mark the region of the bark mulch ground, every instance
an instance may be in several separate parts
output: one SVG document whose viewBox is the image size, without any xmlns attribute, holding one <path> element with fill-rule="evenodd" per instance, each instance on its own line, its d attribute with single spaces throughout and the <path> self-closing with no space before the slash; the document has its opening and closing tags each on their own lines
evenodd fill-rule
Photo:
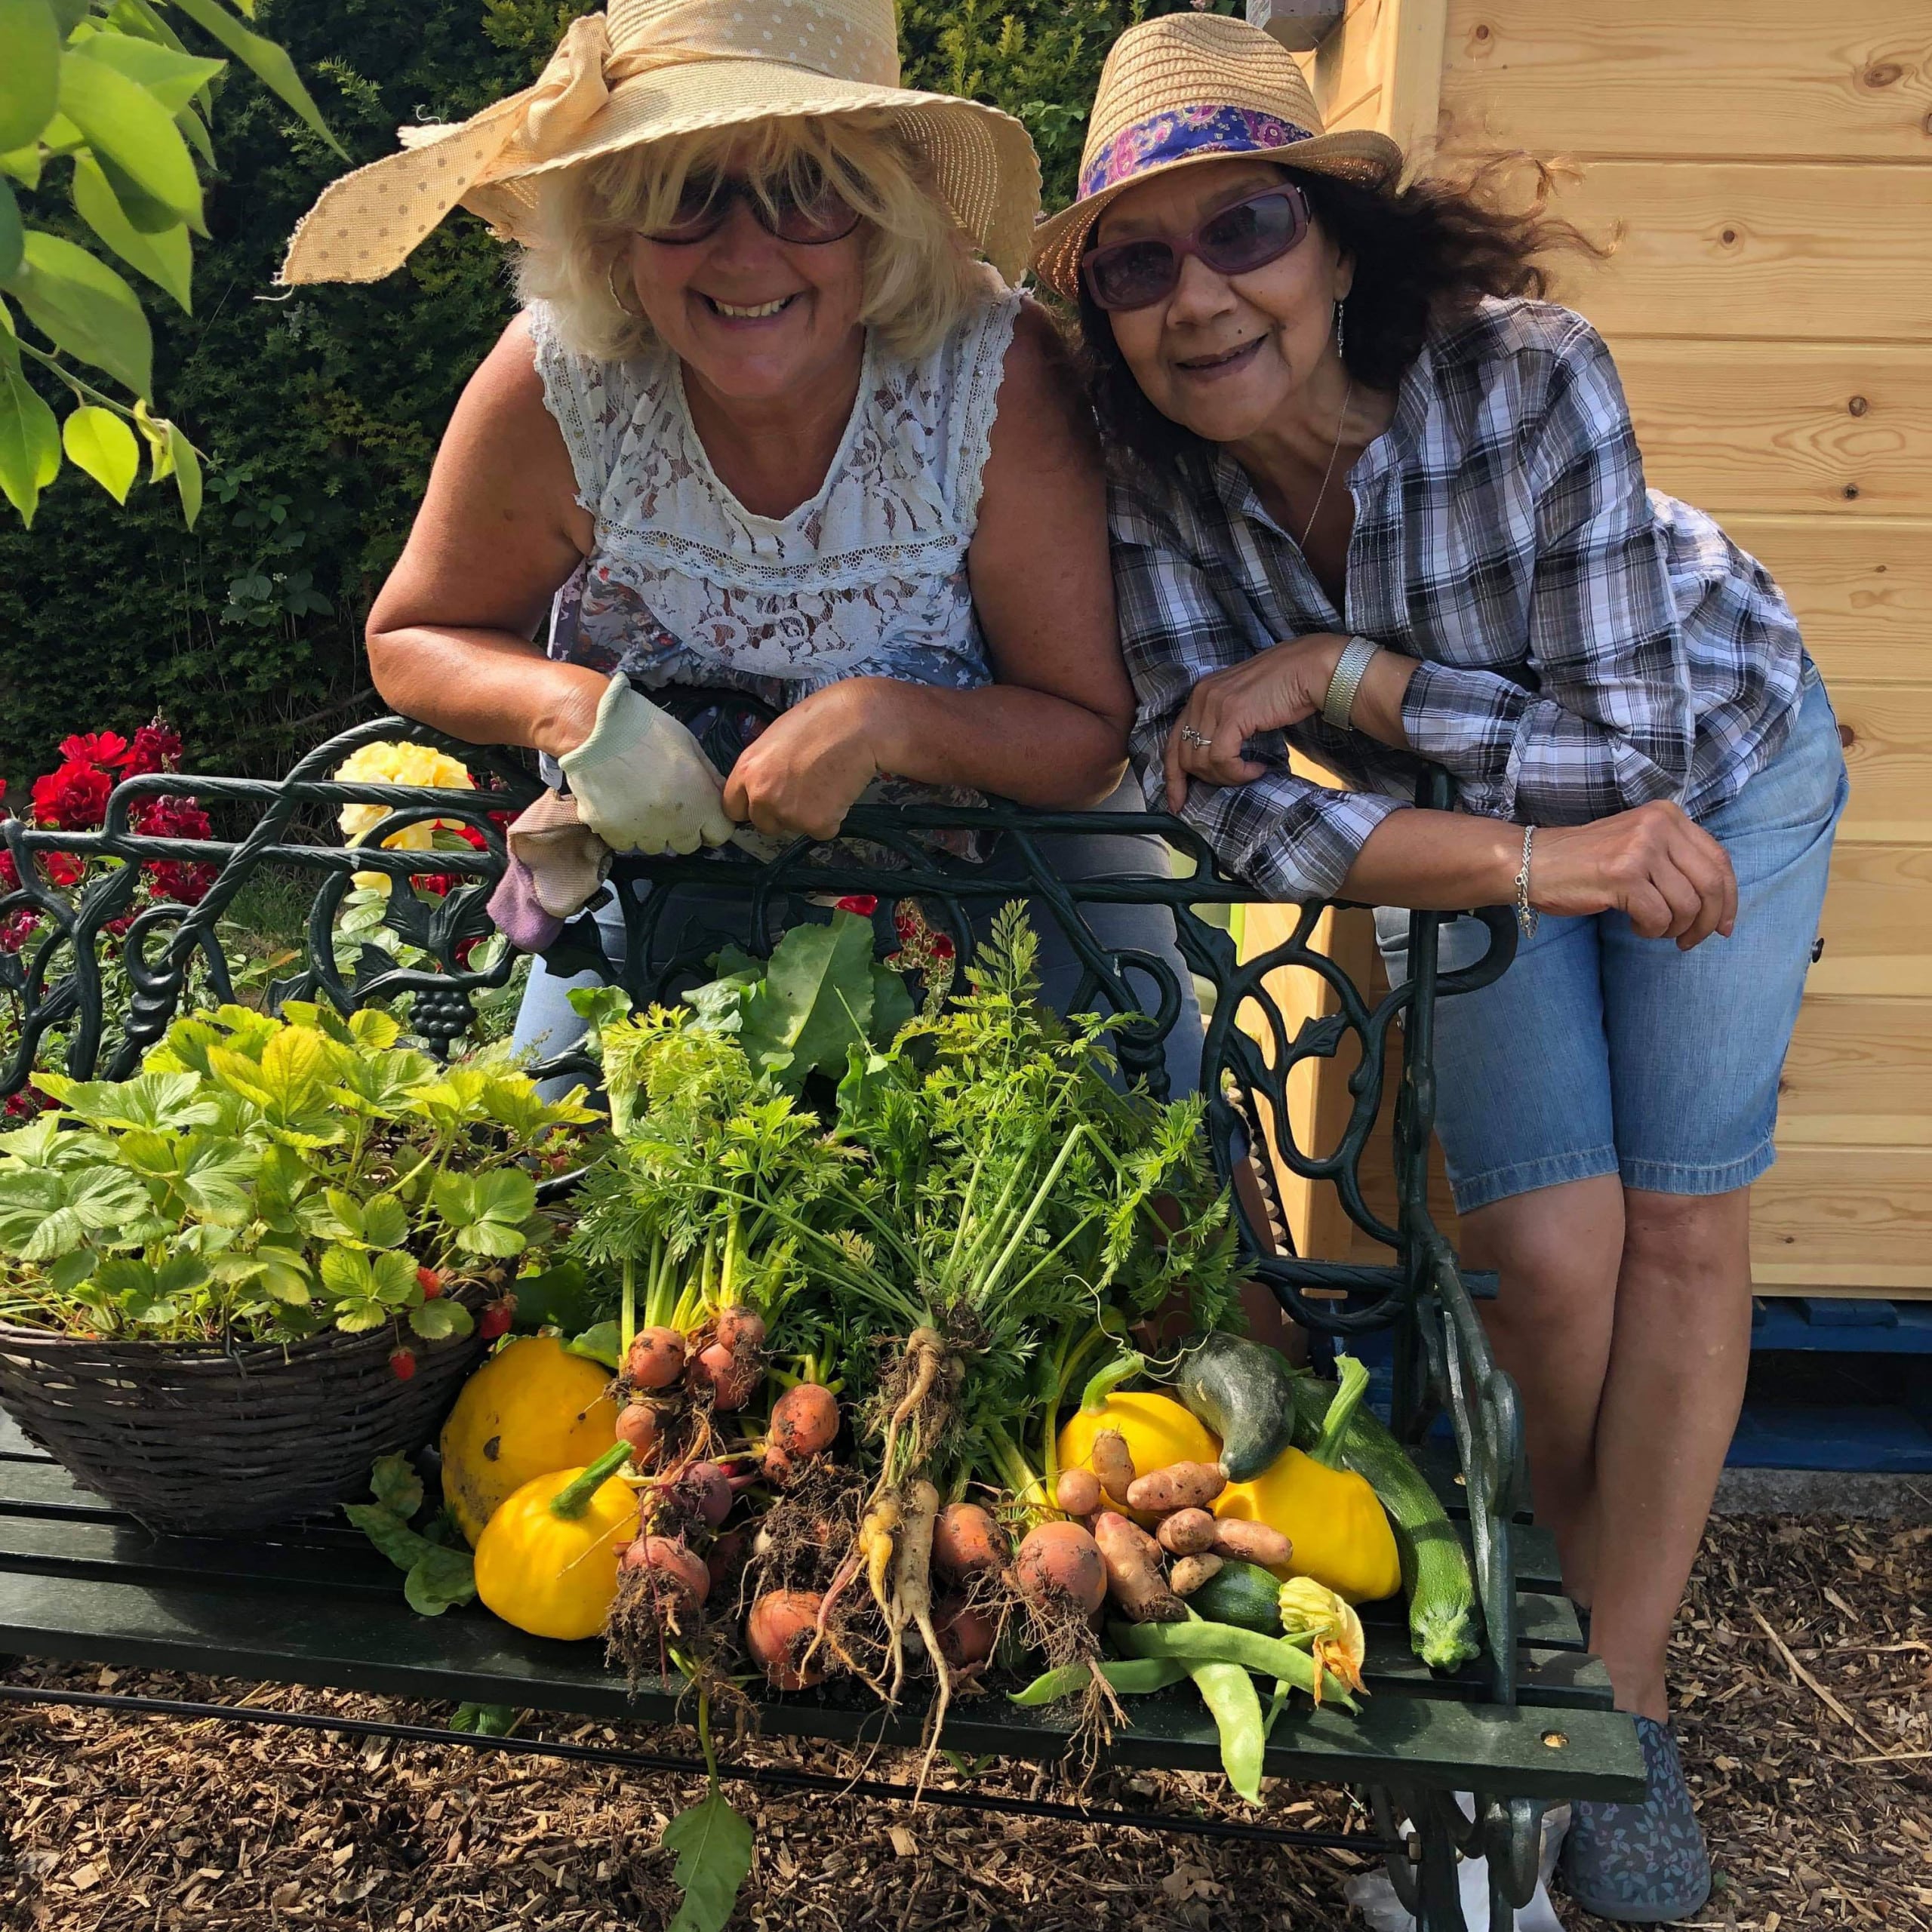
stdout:
<svg viewBox="0 0 1932 1932">
<path fill-rule="evenodd" d="M 266 1734 L 92 1712 L 1 1706 L 0 1925 L 32 1932 L 128 1932 L 171 1927 L 491 1932 L 534 1926 L 576 1932 L 665 1924 L 672 1901 L 658 1832 L 697 1789 L 590 1768 L 311 1734 Z M 1675 1672 L 1686 1753 L 1721 1878 L 1700 1925 L 1755 1932 L 1854 1925 L 1932 1931 L 1932 1529 L 1767 1518 L 1715 1523 L 1677 1634 Z M 758 1858 L 734 1928 L 992 1928 L 1089 1932 L 1094 1927 L 1340 1928 L 1350 1923 L 1340 1887 L 1361 1861 L 1059 1823 L 990 1820 L 818 1797 L 758 1798 Z M 11 1679 L 441 1721 L 448 1712 L 229 1681 L 14 1664 Z M 1173 1810 L 1223 1807 L 1207 1780 L 1115 1777 L 1096 1784 L 1098 1801 Z M 1279 1822 L 1367 1828 L 1343 1793 L 1272 1786 L 1268 1812 Z M 767 1746 L 764 1754 L 848 1773 L 862 1768 L 850 1756 Z M 689 1734 L 638 1730 L 623 1743 L 686 1753 Z M 990 1789 L 1031 1791 L 1031 1774 L 983 1773 Z M 1573 1932 L 1598 1932 L 1598 1923 L 1564 1909 Z M 903 1761 L 866 1766 L 873 1776 L 905 1776 Z"/>
</svg>

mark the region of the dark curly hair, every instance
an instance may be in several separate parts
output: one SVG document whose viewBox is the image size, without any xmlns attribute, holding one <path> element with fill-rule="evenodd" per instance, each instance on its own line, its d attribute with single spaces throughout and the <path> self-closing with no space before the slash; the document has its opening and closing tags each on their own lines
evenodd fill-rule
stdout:
<svg viewBox="0 0 1932 1932">
<path fill-rule="evenodd" d="M 1335 177 L 1284 168 L 1283 175 L 1305 193 L 1313 220 L 1355 261 L 1354 281 L 1346 303 L 1344 361 L 1354 379 L 1374 389 L 1395 389 L 1420 354 L 1427 334 L 1484 297 L 1545 297 L 1549 285 L 1540 257 L 1563 249 L 1601 257 L 1610 251 L 1547 211 L 1552 171 L 1528 155 L 1499 155 L 1463 183 L 1424 178 L 1395 189 L 1366 188 Z M 1116 343 L 1108 314 L 1094 302 L 1081 282 L 1078 313 L 1088 392 L 1105 435 L 1157 469 L 1201 468 L 1211 460 L 1209 445 L 1160 412 L 1146 398 Z M 1499 193 L 1506 178 L 1526 167 L 1534 173 L 1534 194 L 1528 207 L 1507 208 Z"/>
</svg>

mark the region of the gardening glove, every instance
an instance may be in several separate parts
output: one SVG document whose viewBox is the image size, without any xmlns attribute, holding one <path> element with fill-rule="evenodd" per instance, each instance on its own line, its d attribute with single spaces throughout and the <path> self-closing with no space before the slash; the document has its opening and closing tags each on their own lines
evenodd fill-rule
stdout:
<svg viewBox="0 0 1932 1932">
<path fill-rule="evenodd" d="M 582 822 L 576 800 L 546 789 L 507 829 L 509 856 L 504 874 L 488 903 L 491 916 L 514 947 L 525 952 L 541 951 L 555 941 L 565 920 L 575 915 L 599 889 L 609 870 L 613 854 L 609 846 Z"/>
<path fill-rule="evenodd" d="M 589 737 L 558 761 L 584 824 L 614 851 L 684 854 L 727 841 L 734 827 L 721 806 L 721 781 L 694 737 L 685 727 L 634 689 L 621 672 L 610 679 Z"/>
</svg>

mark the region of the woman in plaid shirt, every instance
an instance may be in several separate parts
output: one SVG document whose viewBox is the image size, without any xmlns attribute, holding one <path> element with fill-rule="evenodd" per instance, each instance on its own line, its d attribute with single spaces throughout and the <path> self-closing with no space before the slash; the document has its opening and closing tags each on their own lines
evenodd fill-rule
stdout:
<svg viewBox="0 0 1932 1932">
<path fill-rule="evenodd" d="M 1140 705 L 1134 745 L 1152 801 L 1186 817 L 1235 872 L 1290 900 L 1339 897 L 1371 903 L 1396 977 L 1410 909 L 1516 903 L 1524 937 L 1505 976 L 1438 1009 L 1438 1120 L 1469 1258 L 1503 1277 L 1488 1323 L 1498 1356 L 1522 1387 L 1535 1494 L 1623 1708 L 1638 1715 L 1651 1777 L 1647 1804 L 1580 1806 L 1564 1860 L 1572 1895 L 1606 1916 L 1652 1923 L 1694 1912 L 1709 1891 L 1709 1867 L 1666 1721 L 1664 1650 L 1740 1405 L 1749 1343 L 1749 1183 L 1770 1163 L 1777 1082 L 1814 939 L 1845 775 L 1832 709 L 1777 586 L 1703 514 L 1648 490 L 1612 358 L 1587 321 L 1543 300 L 1537 251 L 1570 232 L 1540 217 L 1508 217 L 1439 183 L 1396 187 L 1400 151 L 1373 133 L 1324 133 L 1298 67 L 1269 37 L 1226 17 L 1177 14 L 1130 30 L 1110 57 L 1090 124 L 1078 201 L 1038 232 L 1038 272 L 1079 307 L 1098 413 L 1112 448 L 1111 534 L 1121 633 Z M 1426 760 L 1455 775 L 1460 809 L 1435 814 L 1408 804 Z M 1445 929 L 1445 964 L 1479 954 L 1481 929 L 1465 919 Z M 1291 746 L 1338 775 L 1340 789 L 1291 769 Z"/>
</svg>

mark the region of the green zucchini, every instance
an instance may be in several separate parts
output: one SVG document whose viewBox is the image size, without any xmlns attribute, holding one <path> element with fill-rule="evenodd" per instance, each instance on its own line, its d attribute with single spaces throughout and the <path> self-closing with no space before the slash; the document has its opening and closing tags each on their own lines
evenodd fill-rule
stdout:
<svg viewBox="0 0 1932 1932">
<path fill-rule="evenodd" d="M 1414 1653 L 1435 1669 L 1451 1670 L 1480 1655 L 1481 1617 L 1472 1570 L 1463 1542 L 1433 1490 L 1394 1436 L 1365 1406 L 1358 1406 L 1341 1438 L 1337 1461 L 1371 1483 L 1390 1520 L 1401 1560 Z M 1305 1444 L 1317 1441 L 1337 1386 L 1305 1376 L 1297 1379 L 1297 1435 Z M 1348 1358 L 1337 1357 L 1338 1365 L 1359 1370 Z"/>
<path fill-rule="evenodd" d="M 1278 1604 L 1281 1583 L 1271 1572 L 1255 1564 L 1232 1558 L 1186 1598 L 1189 1606 L 1208 1622 L 1239 1626 L 1269 1636 L 1278 1635 L 1281 1628 Z"/>
<path fill-rule="evenodd" d="M 1293 1441 L 1297 1421 L 1296 1378 L 1278 1351 L 1226 1332 L 1215 1330 L 1186 1346 L 1173 1377 L 1173 1386 L 1182 1404 L 1221 1440 L 1220 1466 L 1232 1483 L 1251 1481 L 1269 1467 Z"/>
</svg>

